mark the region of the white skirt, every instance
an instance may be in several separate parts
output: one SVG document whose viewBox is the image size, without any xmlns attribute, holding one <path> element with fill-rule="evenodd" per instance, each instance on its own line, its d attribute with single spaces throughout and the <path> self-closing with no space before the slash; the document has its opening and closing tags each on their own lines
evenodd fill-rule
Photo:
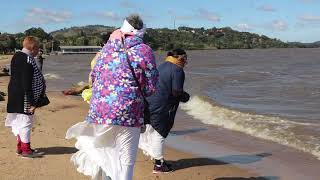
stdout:
<svg viewBox="0 0 320 180">
<path fill-rule="evenodd" d="M 21 141 L 25 143 L 29 143 L 30 141 L 30 136 L 33 124 L 34 119 L 34 115 L 28 115 L 17 113 L 8 113 L 5 122 L 5 126 L 10 127 L 11 127 L 12 131 L 15 136 L 19 135 L 21 139 Z"/>
<path fill-rule="evenodd" d="M 151 157 L 151 159 L 155 159 L 160 160 L 164 158 L 163 152 L 164 146 L 165 138 L 160 135 L 151 125 L 148 124 L 147 123 L 145 132 L 140 134 L 139 147 L 143 152 L 146 155 Z"/>
<path fill-rule="evenodd" d="M 113 180 L 131 180 L 133 175 L 133 170 L 136 158 L 139 140 L 140 128 L 132 127 L 127 127 L 111 125 L 102 125 L 85 122 L 80 122 L 68 129 L 66 136 L 67 139 L 76 138 L 77 140 L 75 147 L 80 150 L 72 156 L 71 160 L 77 168 L 77 171 L 85 175 L 90 176 L 94 179 L 100 179 L 108 175 Z"/>
</svg>

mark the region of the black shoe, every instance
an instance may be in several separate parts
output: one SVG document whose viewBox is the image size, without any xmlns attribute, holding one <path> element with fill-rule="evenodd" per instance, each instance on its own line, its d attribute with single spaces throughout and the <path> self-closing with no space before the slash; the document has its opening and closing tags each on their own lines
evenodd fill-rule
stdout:
<svg viewBox="0 0 320 180">
<path fill-rule="evenodd" d="M 19 155 L 23 154 L 22 153 L 22 150 L 16 150 L 16 154 Z"/>
<path fill-rule="evenodd" d="M 38 158 L 43 156 L 44 155 L 40 153 L 42 152 L 39 153 L 32 151 L 27 153 L 23 152 L 21 154 L 22 158 Z"/>
<path fill-rule="evenodd" d="M 31 151 L 40 155 L 44 155 L 45 153 L 45 152 L 35 149 L 31 149 Z"/>
<path fill-rule="evenodd" d="M 169 173 L 174 171 L 172 167 L 164 161 L 160 164 L 162 165 L 159 165 L 155 164 L 154 167 L 153 172 L 154 174 L 161 173 Z"/>
</svg>

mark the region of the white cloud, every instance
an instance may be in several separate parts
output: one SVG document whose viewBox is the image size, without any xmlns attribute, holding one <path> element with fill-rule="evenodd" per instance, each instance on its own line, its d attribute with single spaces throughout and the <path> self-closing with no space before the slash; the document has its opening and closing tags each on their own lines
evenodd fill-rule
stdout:
<svg viewBox="0 0 320 180">
<path fill-rule="evenodd" d="M 220 16 L 215 13 L 202 8 L 198 9 L 197 13 L 198 17 L 199 17 L 206 20 L 214 22 L 219 22 L 220 20 Z"/>
<path fill-rule="evenodd" d="M 99 12 L 93 13 L 94 16 L 107 19 L 115 21 L 123 19 L 125 17 L 122 17 L 111 11 L 108 11 L 104 12 Z"/>
<path fill-rule="evenodd" d="M 258 6 L 258 10 L 259 10 L 267 12 L 275 12 L 276 10 L 273 6 L 269 5 L 263 5 L 259 7 Z"/>
<path fill-rule="evenodd" d="M 235 26 L 234 27 L 239 30 L 242 31 L 248 31 L 253 29 L 254 28 L 250 25 L 245 23 L 241 23 Z"/>
<path fill-rule="evenodd" d="M 72 13 L 68 11 L 56 11 L 39 8 L 32 8 L 28 10 L 26 17 L 23 21 L 24 23 L 37 24 L 44 24 L 57 23 L 61 23 L 65 22 L 71 18 L 72 17 Z"/>
<path fill-rule="evenodd" d="M 288 30 L 289 26 L 288 23 L 282 20 L 273 20 L 275 21 L 267 22 L 258 26 L 259 27 L 269 30 L 276 31 L 284 31 Z"/>
<path fill-rule="evenodd" d="M 298 19 L 303 22 L 320 22 L 320 16 L 319 16 L 308 14 L 300 16 L 299 15 Z"/>
<path fill-rule="evenodd" d="M 280 31 L 284 31 L 288 29 L 288 24 L 284 21 L 280 20 L 276 20 L 271 23 L 271 27 L 273 30 Z"/>
</svg>

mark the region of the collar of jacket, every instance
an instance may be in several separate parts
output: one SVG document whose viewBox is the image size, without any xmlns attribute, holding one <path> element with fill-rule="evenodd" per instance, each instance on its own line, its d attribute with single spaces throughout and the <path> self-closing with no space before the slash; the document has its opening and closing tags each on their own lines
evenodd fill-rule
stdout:
<svg viewBox="0 0 320 180">
<path fill-rule="evenodd" d="M 185 63 L 176 58 L 172 56 L 167 56 L 166 61 L 170 62 L 182 68 L 184 67 Z"/>
</svg>

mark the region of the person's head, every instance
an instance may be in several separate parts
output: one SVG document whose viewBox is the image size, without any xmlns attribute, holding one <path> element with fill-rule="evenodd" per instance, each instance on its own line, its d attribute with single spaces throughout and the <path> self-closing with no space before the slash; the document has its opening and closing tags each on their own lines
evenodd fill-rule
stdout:
<svg viewBox="0 0 320 180">
<path fill-rule="evenodd" d="M 167 55 L 167 56 L 171 56 L 178 59 L 180 61 L 184 63 L 185 64 L 187 64 L 187 55 L 185 51 L 185 50 L 178 48 L 177 48 L 173 50 L 168 52 Z"/>
<path fill-rule="evenodd" d="M 39 49 L 40 45 L 39 41 L 36 37 L 32 36 L 28 36 L 24 38 L 23 44 L 23 48 L 24 48 L 30 51 L 32 56 L 35 57 L 36 57 L 39 52 Z"/>
<path fill-rule="evenodd" d="M 39 51 L 39 54 L 37 55 L 41 56 L 43 54 L 43 50 L 41 48 Z"/>
<path fill-rule="evenodd" d="M 135 29 L 137 30 L 141 30 L 144 26 L 143 21 L 139 15 L 137 14 L 132 14 L 125 18 L 128 23 Z"/>
</svg>

